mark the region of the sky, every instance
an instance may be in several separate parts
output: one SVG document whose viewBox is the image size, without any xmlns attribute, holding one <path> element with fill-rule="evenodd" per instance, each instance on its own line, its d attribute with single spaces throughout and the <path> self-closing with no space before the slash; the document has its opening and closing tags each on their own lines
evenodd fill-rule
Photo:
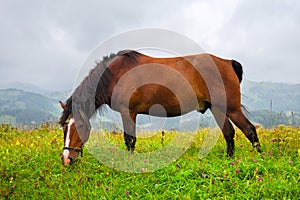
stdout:
<svg viewBox="0 0 300 200">
<path fill-rule="evenodd" d="M 0 0 L 0 86 L 16 81 L 33 84 L 43 89 L 61 91 L 71 89 L 84 61 L 95 47 L 112 37 L 128 31 L 146 28 L 157 28 L 171 30 L 186 36 L 201 46 L 205 51 L 224 58 L 239 60 L 243 64 L 246 79 L 259 82 L 263 81 L 292 83 L 300 83 L 299 78 L 300 69 L 298 65 L 300 56 L 300 1 L 292 0 L 223 0 L 188 0 L 184 1 L 176 0 L 145 1 L 135 0 L 125 1 L 117 0 L 113 1 L 93 0 L 82 1 L 78 0 L 63 0 L 44 1 L 32 0 L 22 1 L 12 0 L 8 1 Z M 98 55 L 100 59 L 106 55 Z"/>
</svg>

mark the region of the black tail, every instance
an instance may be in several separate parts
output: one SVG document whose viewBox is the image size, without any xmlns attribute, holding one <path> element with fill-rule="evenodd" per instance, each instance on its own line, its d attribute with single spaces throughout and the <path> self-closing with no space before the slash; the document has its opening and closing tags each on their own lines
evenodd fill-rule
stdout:
<svg viewBox="0 0 300 200">
<path fill-rule="evenodd" d="M 238 62 L 234 60 L 232 60 L 232 66 L 238 78 L 240 83 L 241 83 L 243 76 L 243 70 L 242 65 Z"/>
</svg>

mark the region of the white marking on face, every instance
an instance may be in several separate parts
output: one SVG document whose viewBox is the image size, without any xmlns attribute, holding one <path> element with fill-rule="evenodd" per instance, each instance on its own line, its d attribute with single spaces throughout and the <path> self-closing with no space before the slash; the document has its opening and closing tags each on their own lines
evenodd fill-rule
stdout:
<svg viewBox="0 0 300 200">
<path fill-rule="evenodd" d="M 72 118 L 71 118 L 68 124 L 68 130 L 66 136 L 65 143 L 65 147 L 69 147 L 70 141 L 70 135 L 71 127 L 75 122 L 76 121 Z M 63 152 L 63 156 L 64 158 L 68 158 L 69 156 L 69 150 L 65 149 Z"/>
</svg>

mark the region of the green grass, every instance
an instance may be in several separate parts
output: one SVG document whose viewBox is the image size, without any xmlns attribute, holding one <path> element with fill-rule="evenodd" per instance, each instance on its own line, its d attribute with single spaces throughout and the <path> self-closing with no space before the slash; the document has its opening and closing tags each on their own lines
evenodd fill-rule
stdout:
<svg viewBox="0 0 300 200">
<path fill-rule="evenodd" d="M 208 129 L 201 130 L 197 134 L 194 141 L 187 151 L 178 159 L 173 161 L 165 167 L 150 173 L 127 173 L 108 167 L 97 160 L 85 148 L 84 156 L 68 167 L 63 167 L 60 159 L 63 143 L 63 132 L 55 126 L 42 126 L 30 129 L 16 129 L 6 125 L 1 125 L 0 132 L 0 199 L 300 199 L 300 132 L 298 128 L 280 126 L 274 129 L 257 129 L 264 153 L 260 154 L 253 150 L 250 144 L 238 130 L 235 138 L 236 142 L 236 151 L 233 158 L 227 158 L 224 139 L 221 137 L 208 155 L 202 159 L 198 159 L 199 148 Z M 150 152 L 162 148 L 161 134 L 157 133 L 150 138 L 138 138 L 136 146 L 136 152 Z M 105 138 L 121 149 L 125 149 L 122 134 L 104 134 Z M 173 132 L 166 132 L 165 145 L 171 144 L 177 133 Z"/>
</svg>

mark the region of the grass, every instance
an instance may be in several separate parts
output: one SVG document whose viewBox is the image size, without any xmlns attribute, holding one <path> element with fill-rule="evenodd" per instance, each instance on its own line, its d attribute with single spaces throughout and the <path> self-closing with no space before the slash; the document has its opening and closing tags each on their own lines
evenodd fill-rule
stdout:
<svg viewBox="0 0 300 200">
<path fill-rule="evenodd" d="M 63 167 L 60 160 L 63 144 L 63 132 L 56 126 L 46 125 L 31 129 L 20 128 L 16 129 L 8 125 L 1 125 L 0 132 L 0 199 L 300 199 L 300 129 L 296 127 L 290 127 L 280 126 L 274 129 L 257 129 L 264 153 L 260 154 L 253 150 L 251 146 L 239 130 L 236 134 L 236 151 L 233 158 L 227 158 L 224 139 L 221 137 L 208 155 L 202 159 L 198 159 L 199 149 L 209 129 L 200 130 L 195 137 L 194 141 L 185 153 L 176 160 L 172 158 L 169 164 L 161 169 L 146 173 L 127 173 L 107 166 L 100 162 L 85 148 L 83 157 L 76 161 L 73 166 Z M 162 148 L 161 133 L 156 133 L 150 138 L 138 138 L 136 146 L 136 154 L 151 152 Z M 122 134 L 106 134 L 101 136 L 120 149 L 125 149 Z M 165 132 L 165 145 L 171 144 L 179 133 L 173 132 Z"/>
</svg>

